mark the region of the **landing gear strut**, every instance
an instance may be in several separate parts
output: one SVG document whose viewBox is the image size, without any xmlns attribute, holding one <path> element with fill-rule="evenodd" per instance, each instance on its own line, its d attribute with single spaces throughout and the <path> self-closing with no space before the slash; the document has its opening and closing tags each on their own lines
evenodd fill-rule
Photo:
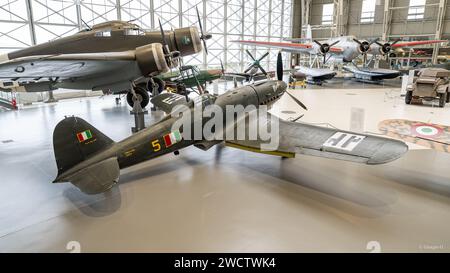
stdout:
<svg viewBox="0 0 450 273">
<path fill-rule="evenodd" d="M 133 85 L 131 89 L 131 90 L 127 95 L 127 100 L 130 105 L 128 98 L 129 99 L 130 96 L 132 100 L 133 110 L 129 114 L 134 116 L 135 123 L 135 127 L 132 127 L 132 133 L 135 133 L 141 130 L 145 129 L 145 120 L 144 115 L 149 113 L 147 112 L 149 111 L 144 111 L 142 105 L 142 96 L 138 95 L 137 90 L 143 90 Z M 148 92 L 144 90 L 145 93 L 148 97 Z M 147 103 L 148 105 L 148 101 L 147 99 Z"/>
<path fill-rule="evenodd" d="M 142 108 L 144 108 L 149 104 L 150 98 L 159 95 L 165 88 L 165 82 L 158 78 L 150 78 L 147 82 L 138 84 L 134 87 L 134 91 Z M 132 107 L 134 106 L 133 95 L 131 91 L 130 90 L 127 94 L 127 103 Z M 151 97 L 150 95 L 151 92 Z"/>
</svg>

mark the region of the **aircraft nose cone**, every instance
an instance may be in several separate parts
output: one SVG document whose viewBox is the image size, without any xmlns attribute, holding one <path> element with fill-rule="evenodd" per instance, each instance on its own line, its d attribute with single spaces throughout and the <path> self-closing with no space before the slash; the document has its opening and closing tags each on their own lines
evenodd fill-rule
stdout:
<svg viewBox="0 0 450 273">
<path fill-rule="evenodd" d="M 278 94 L 282 94 L 286 91 L 287 87 L 287 84 L 283 81 L 277 81 L 277 90 L 276 90 Z"/>
</svg>

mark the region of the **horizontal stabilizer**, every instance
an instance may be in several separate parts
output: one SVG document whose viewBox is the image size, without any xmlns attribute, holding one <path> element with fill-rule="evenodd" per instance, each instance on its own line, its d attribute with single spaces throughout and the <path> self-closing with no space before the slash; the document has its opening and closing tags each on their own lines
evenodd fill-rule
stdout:
<svg viewBox="0 0 450 273">
<path fill-rule="evenodd" d="M 120 170 L 118 162 L 116 156 L 111 158 L 107 159 L 89 166 L 69 176 L 63 180 L 70 182 L 80 189 L 83 192 L 87 194 L 96 194 L 104 192 L 108 190 L 114 186 L 119 180 Z"/>
</svg>

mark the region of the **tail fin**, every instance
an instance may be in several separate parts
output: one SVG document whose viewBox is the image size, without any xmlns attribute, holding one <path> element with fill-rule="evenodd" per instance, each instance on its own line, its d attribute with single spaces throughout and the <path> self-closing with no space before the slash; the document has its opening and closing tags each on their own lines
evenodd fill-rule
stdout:
<svg viewBox="0 0 450 273">
<path fill-rule="evenodd" d="M 54 130 L 53 137 L 53 145 L 58 171 L 58 177 L 66 171 L 98 152 L 108 147 L 115 142 L 84 120 L 78 117 L 67 117 L 58 123 Z"/>
<path fill-rule="evenodd" d="M 306 32 L 305 39 L 311 41 L 312 41 L 312 30 L 311 25 L 308 24 L 306 27 Z"/>
</svg>

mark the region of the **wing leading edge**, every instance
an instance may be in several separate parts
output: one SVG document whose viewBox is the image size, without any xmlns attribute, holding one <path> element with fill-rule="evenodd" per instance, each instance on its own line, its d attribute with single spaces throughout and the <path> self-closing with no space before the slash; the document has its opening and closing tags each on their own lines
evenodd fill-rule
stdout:
<svg viewBox="0 0 450 273">
<path fill-rule="evenodd" d="M 274 42 L 258 41 L 240 40 L 236 40 L 234 41 L 230 41 L 237 43 L 245 45 L 250 45 L 269 48 L 275 48 L 283 50 L 282 51 L 292 52 L 309 53 L 313 53 L 313 48 L 314 50 L 313 44 L 308 43 L 306 44 L 297 43 L 281 42 Z M 339 47 L 331 47 L 329 51 L 335 53 L 339 53 L 343 52 L 343 49 Z"/>
</svg>

